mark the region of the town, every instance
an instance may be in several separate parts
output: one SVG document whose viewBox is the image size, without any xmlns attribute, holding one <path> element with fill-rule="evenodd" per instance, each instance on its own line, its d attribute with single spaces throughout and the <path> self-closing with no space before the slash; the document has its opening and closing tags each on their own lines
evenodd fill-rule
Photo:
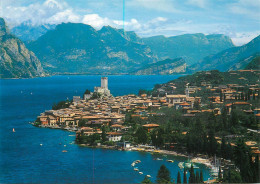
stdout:
<svg viewBox="0 0 260 184">
<path fill-rule="evenodd" d="M 81 145 L 98 146 L 105 148 L 115 148 L 125 150 L 130 150 L 145 151 L 186 156 L 199 156 L 203 159 L 193 159 L 193 162 L 203 163 L 210 166 L 216 170 L 214 174 L 217 178 L 219 171 L 226 171 L 233 167 L 235 173 L 240 170 L 243 181 L 248 177 L 243 164 L 236 160 L 236 149 L 242 149 L 245 145 L 250 151 L 242 154 L 248 154 L 247 160 L 242 162 L 248 162 L 249 156 L 258 166 L 259 154 L 259 121 L 260 117 L 259 98 L 259 76 L 260 72 L 256 70 L 240 70 L 222 73 L 217 71 L 199 72 L 190 76 L 177 79 L 164 84 L 156 85 L 152 91 L 140 90 L 138 95 L 133 94 L 115 97 L 111 95 L 108 86 L 108 77 L 101 77 L 101 87 L 95 87 L 93 93 L 88 90 L 84 93 L 83 98 L 79 96 L 74 96 L 72 101 L 68 101 L 62 102 L 54 106 L 52 110 L 46 111 L 39 116 L 34 124 L 41 127 L 58 128 L 76 132 L 76 142 Z M 256 167 L 253 169 L 248 166 L 254 173 L 256 178 L 247 181 L 258 181 L 260 172 L 256 173 Z M 214 155 L 221 159 L 219 163 L 212 165 Z M 227 172 L 223 172 L 225 176 L 222 176 L 222 181 L 227 181 Z"/>
</svg>

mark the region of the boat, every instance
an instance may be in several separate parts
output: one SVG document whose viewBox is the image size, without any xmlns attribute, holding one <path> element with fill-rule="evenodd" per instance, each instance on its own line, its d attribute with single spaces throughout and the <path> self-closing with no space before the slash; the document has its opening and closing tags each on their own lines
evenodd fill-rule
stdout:
<svg viewBox="0 0 260 184">
<path fill-rule="evenodd" d="M 134 171 L 139 171 L 139 169 L 138 168 L 134 168 Z"/>
<path fill-rule="evenodd" d="M 40 144 L 41 147 L 43 144 Z"/>
<path fill-rule="evenodd" d="M 66 145 L 63 146 L 66 147 Z"/>
<path fill-rule="evenodd" d="M 140 172 L 138 173 L 142 175 L 143 173 L 144 172 Z"/>
<path fill-rule="evenodd" d="M 164 159 L 158 158 L 155 159 L 161 161 L 159 160 L 163 160 Z"/>
<path fill-rule="evenodd" d="M 135 165 L 134 161 L 131 165 L 133 168 Z"/>
<path fill-rule="evenodd" d="M 142 162 L 140 160 L 136 160 L 135 162 L 136 164 Z"/>
<path fill-rule="evenodd" d="M 191 163 L 185 163 L 185 167 L 190 168 L 191 168 L 191 166 L 192 164 L 194 169 L 198 169 L 199 167 Z"/>
<path fill-rule="evenodd" d="M 152 176 L 150 175 L 145 175 L 149 178 Z"/>
<path fill-rule="evenodd" d="M 62 152 L 69 152 L 67 150 L 63 150 Z"/>
<path fill-rule="evenodd" d="M 15 131 L 14 127 L 12 131 L 15 132 Z"/>
<path fill-rule="evenodd" d="M 175 161 L 171 160 L 167 160 L 167 162 L 169 162 L 173 163 Z"/>
<path fill-rule="evenodd" d="M 183 164 L 185 163 L 183 162 L 179 162 L 178 165 L 180 169 L 183 169 L 184 168 Z"/>
</svg>

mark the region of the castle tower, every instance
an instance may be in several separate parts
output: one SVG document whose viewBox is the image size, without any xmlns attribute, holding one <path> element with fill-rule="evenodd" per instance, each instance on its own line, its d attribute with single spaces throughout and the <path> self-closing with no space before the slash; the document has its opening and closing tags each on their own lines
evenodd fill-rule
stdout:
<svg viewBox="0 0 260 184">
<path fill-rule="evenodd" d="M 101 80 L 101 88 L 109 89 L 108 88 L 108 78 L 106 77 L 102 77 Z"/>
</svg>

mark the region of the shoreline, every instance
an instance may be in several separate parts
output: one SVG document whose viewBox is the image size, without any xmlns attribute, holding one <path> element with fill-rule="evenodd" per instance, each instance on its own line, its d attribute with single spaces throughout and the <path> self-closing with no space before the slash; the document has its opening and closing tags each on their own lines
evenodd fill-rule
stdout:
<svg viewBox="0 0 260 184">
<path fill-rule="evenodd" d="M 74 144 L 79 145 L 77 146 L 92 148 L 104 149 L 108 149 L 120 151 L 133 151 L 150 153 L 151 154 L 168 155 L 180 157 L 184 157 L 189 159 L 190 160 L 189 162 L 196 164 L 201 164 L 211 169 L 215 166 L 211 163 L 214 158 L 209 156 L 200 154 L 196 156 L 190 156 L 184 153 L 176 152 L 177 151 L 164 150 L 148 149 L 137 147 L 132 146 L 131 148 L 123 149 L 119 149 L 115 146 L 111 146 L 103 145 L 92 146 L 85 144 L 80 144 L 75 142 Z M 37 126 L 33 124 L 35 123 L 29 123 L 36 127 L 41 128 L 57 129 L 76 133 L 77 130 L 63 128 L 59 127 L 43 126 Z M 222 159 L 224 158 L 219 158 Z"/>
</svg>

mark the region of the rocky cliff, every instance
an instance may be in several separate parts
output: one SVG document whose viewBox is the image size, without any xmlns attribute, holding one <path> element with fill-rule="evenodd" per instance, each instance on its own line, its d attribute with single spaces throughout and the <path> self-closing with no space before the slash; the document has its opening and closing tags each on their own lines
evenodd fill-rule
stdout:
<svg viewBox="0 0 260 184">
<path fill-rule="evenodd" d="M 40 62 L 34 54 L 34 53 L 28 50 L 24 44 L 24 43 L 14 36 L 10 34 L 8 29 L 3 18 L 0 18 L 0 60 L 1 78 L 28 78 L 33 77 L 44 76 L 43 68 L 42 67 Z"/>
</svg>

